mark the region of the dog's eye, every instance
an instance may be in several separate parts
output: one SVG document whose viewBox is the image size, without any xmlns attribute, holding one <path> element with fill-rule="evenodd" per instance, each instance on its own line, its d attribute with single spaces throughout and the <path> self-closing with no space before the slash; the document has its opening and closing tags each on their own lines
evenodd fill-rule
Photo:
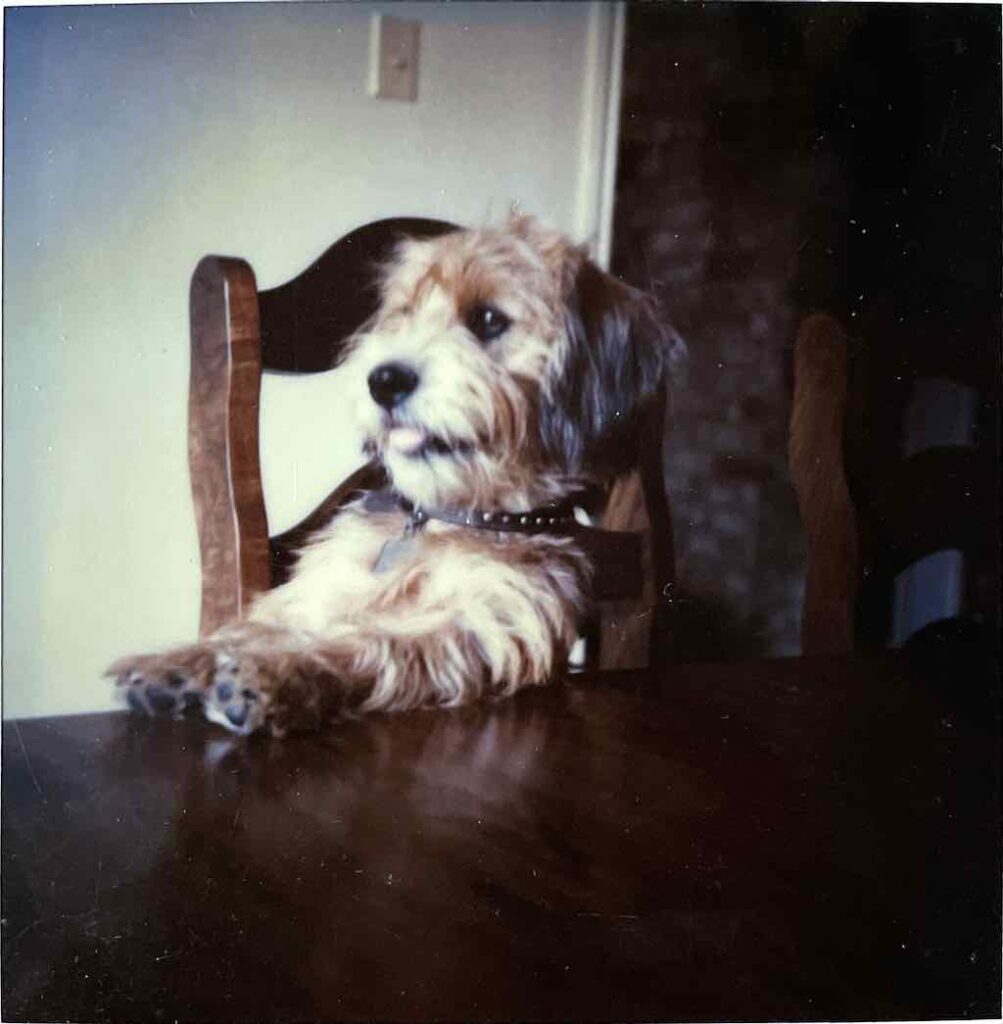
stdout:
<svg viewBox="0 0 1003 1024">
<path fill-rule="evenodd" d="M 467 316 L 466 325 L 479 341 L 486 343 L 493 341 L 502 335 L 511 324 L 510 318 L 493 306 L 484 304 L 474 307 Z"/>
</svg>

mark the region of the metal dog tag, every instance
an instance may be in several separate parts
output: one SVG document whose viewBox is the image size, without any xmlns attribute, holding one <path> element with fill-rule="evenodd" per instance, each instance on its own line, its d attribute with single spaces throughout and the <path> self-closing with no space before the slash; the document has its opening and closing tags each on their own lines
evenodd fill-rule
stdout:
<svg viewBox="0 0 1003 1024">
<path fill-rule="evenodd" d="M 409 530 L 403 536 L 386 541 L 383 545 L 372 567 L 372 572 L 376 574 L 382 574 L 393 568 L 410 555 L 415 543 L 415 534 Z"/>
</svg>

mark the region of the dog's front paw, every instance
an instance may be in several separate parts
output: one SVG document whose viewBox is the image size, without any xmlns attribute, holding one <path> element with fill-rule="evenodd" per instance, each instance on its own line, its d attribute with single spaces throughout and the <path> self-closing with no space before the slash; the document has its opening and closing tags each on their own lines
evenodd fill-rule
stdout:
<svg viewBox="0 0 1003 1024">
<path fill-rule="evenodd" d="M 266 724 L 270 699 L 256 684 L 254 665 L 246 659 L 242 662 L 224 650 L 216 653 L 212 683 L 205 694 L 204 712 L 207 719 L 240 735 L 248 735 L 259 730 Z"/>
<path fill-rule="evenodd" d="M 201 706 L 208 675 L 213 662 L 211 652 L 194 646 L 165 654 L 130 657 L 117 661 L 105 673 L 114 678 L 118 696 L 134 711 L 148 715 L 168 715 L 179 717 L 192 708 Z"/>
</svg>

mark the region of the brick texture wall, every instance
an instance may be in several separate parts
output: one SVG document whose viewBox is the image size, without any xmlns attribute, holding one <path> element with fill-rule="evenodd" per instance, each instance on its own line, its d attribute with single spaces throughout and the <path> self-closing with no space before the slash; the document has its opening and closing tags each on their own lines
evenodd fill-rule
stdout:
<svg viewBox="0 0 1003 1024">
<path fill-rule="evenodd" d="M 656 294 L 689 347 L 689 359 L 672 397 L 667 474 L 676 532 L 679 573 L 676 642 L 683 659 L 798 653 L 805 544 L 786 467 L 790 348 L 797 323 L 792 297 L 805 201 L 813 167 L 803 154 L 811 119 L 810 96 L 802 89 L 803 57 L 789 58 L 784 39 L 790 27 L 761 4 L 752 13 L 733 6 L 635 5 L 629 12 L 620 157 L 615 212 L 613 269 L 625 279 Z"/>
</svg>

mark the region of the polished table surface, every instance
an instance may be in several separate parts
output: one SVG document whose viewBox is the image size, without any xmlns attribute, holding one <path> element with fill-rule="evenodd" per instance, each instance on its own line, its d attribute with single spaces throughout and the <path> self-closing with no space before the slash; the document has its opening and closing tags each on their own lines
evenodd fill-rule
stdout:
<svg viewBox="0 0 1003 1024">
<path fill-rule="evenodd" d="M 349 722 L 325 737 L 240 742 L 199 721 L 151 721 L 113 713 L 7 723 L 4 730 L 4 1020 L 455 1019 L 860 1019 L 995 1016 L 999 1015 L 999 785 L 994 701 L 962 701 L 898 657 L 780 661 L 694 666 L 592 679 L 527 692 L 507 702 Z"/>
</svg>

